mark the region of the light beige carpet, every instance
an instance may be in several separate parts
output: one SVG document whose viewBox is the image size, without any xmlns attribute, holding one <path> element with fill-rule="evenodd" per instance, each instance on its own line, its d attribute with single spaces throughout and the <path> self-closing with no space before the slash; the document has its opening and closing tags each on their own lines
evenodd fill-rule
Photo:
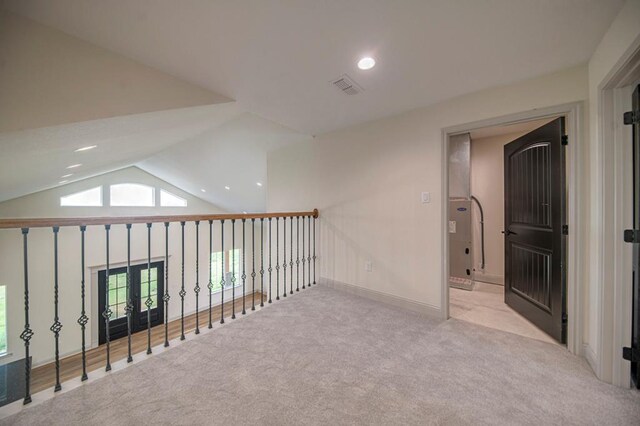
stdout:
<svg viewBox="0 0 640 426">
<path fill-rule="evenodd" d="M 455 320 L 442 323 L 322 286 L 317 286 L 278 302 L 262 311 L 153 357 L 3 420 L 2 424 L 91 425 L 95 424 L 134 425 L 264 424 L 268 425 L 425 424 L 556 424 L 595 425 L 640 424 L 640 393 L 607 385 L 597 380 L 583 360 L 573 356 L 561 347 Z"/>
</svg>

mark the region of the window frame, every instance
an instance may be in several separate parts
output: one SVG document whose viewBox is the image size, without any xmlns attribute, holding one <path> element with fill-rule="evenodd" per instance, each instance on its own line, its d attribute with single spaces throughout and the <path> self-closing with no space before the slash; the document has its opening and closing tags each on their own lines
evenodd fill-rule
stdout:
<svg viewBox="0 0 640 426">
<path fill-rule="evenodd" d="M 94 187 L 74 192 L 69 194 L 59 196 L 59 207 L 90 207 L 94 208 L 99 207 L 105 207 L 104 193 L 103 185 L 98 186 Z M 71 204 L 63 204 L 63 198 L 67 198 L 75 195 L 95 190 L 98 189 L 100 194 L 99 196 L 100 204 L 98 205 L 93 205 Z"/>
</svg>

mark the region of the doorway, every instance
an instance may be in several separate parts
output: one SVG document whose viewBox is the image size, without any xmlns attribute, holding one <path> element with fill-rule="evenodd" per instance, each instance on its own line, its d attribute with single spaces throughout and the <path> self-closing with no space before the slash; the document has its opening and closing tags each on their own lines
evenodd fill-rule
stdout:
<svg viewBox="0 0 640 426">
<path fill-rule="evenodd" d="M 450 137 L 448 151 L 449 194 L 448 217 L 448 270 L 449 312 L 451 317 L 507 332 L 556 344 L 567 342 L 567 278 L 566 237 L 567 187 L 565 183 L 565 114 L 556 114 L 537 119 L 477 127 Z M 465 144 L 460 144 L 461 139 L 466 142 L 468 154 L 464 154 Z"/>
<path fill-rule="evenodd" d="M 160 302 L 164 291 L 164 261 L 151 263 L 150 275 L 147 263 L 134 265 L 130 267 L 131 278 L 130 283 L 132 308 L 131 315 L 131 333 L 147 329 L 148 317 L 146 302 L 150 293 L 150 304 L 151 328 L 164 322 L 164 304 Z M 109 307 L 112 313 L 109 323 L 109 335 L 111 341 L 128 335 L 127 313 L 126 309 L 128 297 L 127 292 L 127 267 L 109 269 Z M 106 270 L 100 270 L 98 274 L 98 304 L 100 313 L 105 312 L 106 298 Z M 106 343 L 106 327 L 102 316 L 100 316 L 99 325 L 99 344 Z"/>
</svg>

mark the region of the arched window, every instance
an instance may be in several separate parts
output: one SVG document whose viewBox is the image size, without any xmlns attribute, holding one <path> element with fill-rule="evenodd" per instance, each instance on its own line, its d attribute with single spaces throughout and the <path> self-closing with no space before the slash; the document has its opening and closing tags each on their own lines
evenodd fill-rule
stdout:
<svg viewBox="0 0 640 426">
<path fill-rule="evenodd" d="M 162 189 L 160 191 L 160 205 L 163 207 L 187 207 L 187 200 L 182 198 Z"/>
<path fill-rule="evenodd" d="M 60 197 L 60 206 L 84 206 L 99 207 L 103 205 L 102 198 L 102 187 L 101 186 L 72 194 L 65 196 Z"/>
<path fill-rule="evenodd" d="M 151 207 L 155 206 L 155 188 L 143 184 L 127 183 L 110 185 L 110 206 L 143 207 Z"/>
</svg>

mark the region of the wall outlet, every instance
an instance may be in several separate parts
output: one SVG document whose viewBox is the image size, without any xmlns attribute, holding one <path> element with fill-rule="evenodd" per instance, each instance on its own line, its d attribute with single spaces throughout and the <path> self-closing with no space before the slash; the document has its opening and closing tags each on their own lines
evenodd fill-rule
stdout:
<svg viewBox="0 0 640 426">
<path fill-rule="evenodd" d="M 370 261 L 366 261 L 365 264 L 365 271 L 368 272 L 372 272 L 372 262 Z"/>
<path fill-rule="evenodd" d="M 422 192 L 421 195 L 421 202 L 424 203 L 430 203 L 430 192 Z"/>
</svg>

